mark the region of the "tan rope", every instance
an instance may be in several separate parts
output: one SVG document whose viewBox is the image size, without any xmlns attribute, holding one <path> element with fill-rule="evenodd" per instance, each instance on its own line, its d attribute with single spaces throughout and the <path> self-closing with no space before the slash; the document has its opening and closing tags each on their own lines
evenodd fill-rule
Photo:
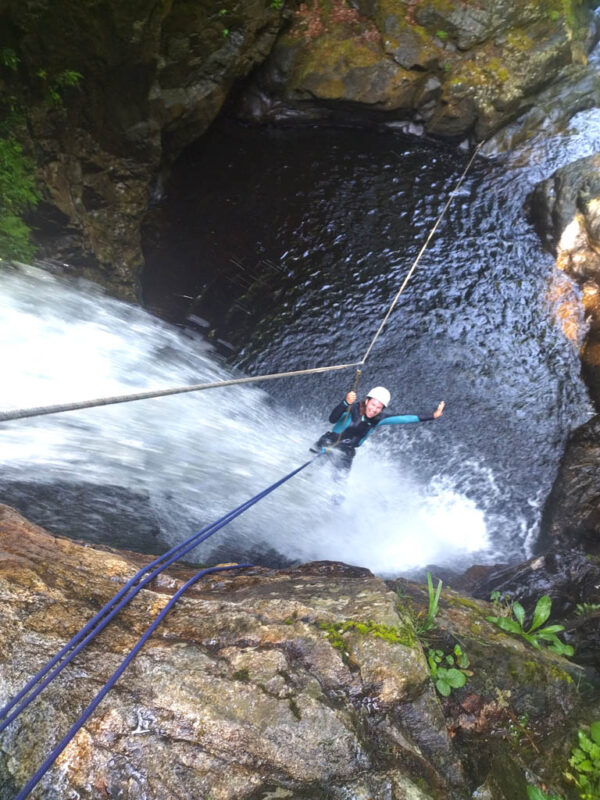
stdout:
<svg viewBox="0 0 600 800">
<path fill-rule="evenodd" d="M 342 429 L 339 433 L 337 439 L 330 447 L 336 447 L 339 443 L 343 433 L 345 426 L 347 420 L 351 412 L 351 406 L 349 405 L 345 413 L 345 416 L 342 425 Z M 358 385 L 362 372 L 360 368 L 356 372 L 353 387 L 351 391 L 356 392 Z"/>
<path fill-rule="evenodd" d="M 359 367 L 364 365 L 385 325 L 416 268 L 420 260 L 441 222 L 455 195 L 469 171 L 483 142 L 482 140 L 476 147 L 468 163 L 447 200 L 443 208 L 401 285 L 369 345 L 362 359 L 359 363 Z M 345 412 L 342 428 L 335 442 L 330 445 L 331 448 L 337 447 L 343 434 L 344 425 L 351 412 L 351 405 Z M 356 391 L 362 371 L 360 367 L 356 372 L 354 384 L 352 391 Z"/>
<path fill-rule="evenodd" d="M 358 366 L 357 362 L 352 363 L 255 376 L 250 376 L 217 382 L 205 383 L 159 390 L 151 390 L 144 392 L 57 405 L 29 408 L 10 411 L 0 412 L 0 421 L 4 421 L 51 414 L 68 411 L 135 401 L 209 389 L 276 379 L 280 378 L 323 373 L 342 370 Z"/>
<path fill-rule="evenodd" d="M 65 404 L 52 405 L 0 412 L 0 422 L 69 411 L 116 404 L 228 386 L 304 375 L 315 374 L 358 367 L 356 372 L 353 391 L 356 391 L 362 370 L 360 368 L 364 365 L 385 325 L 429 244 L 456 193 L 470 169 L 478 152 L 484 141 L 478 144 L 454 189 L 451 193 L 435 223 L 388 309 L 361 361 L 338 365 L 247 377 L 216 382 L 196 384 L 195 385 L 150 391 Z"/>
<path fill-rule="evenodd" d="M 359 364 L 364 365 L 385 325 L 405 288 L 413 274 L 420 260 L 442 220 L 456 193 L 470 169 L 479 150 L 483 144 L 483 140 L 476 147 L 469 161 L 452 192 L 450 194 L 442 210 L 413 263 L 402 283 L 390 306 L 363 357 Z"/>
</svg>

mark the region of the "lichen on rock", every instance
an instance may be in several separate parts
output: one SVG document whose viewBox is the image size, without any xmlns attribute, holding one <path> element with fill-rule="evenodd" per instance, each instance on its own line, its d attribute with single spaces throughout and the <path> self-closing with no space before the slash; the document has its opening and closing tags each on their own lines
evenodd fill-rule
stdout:
<svg viewBox="0 0 600 800">
<path fill-rule="evenodd" d="M 409 3 L 363 1 L 350 7 L 344 0 L 304 4 L 296 11 L 289 30 L 279 37 L 271 54 L 255 80 L 264 101 L 256 114 L 265 114 L 264 95 L 273 97 L 272 114 L 331 115 L 337 106 L 340 114 L 351 113 L 358 119 L 372 118 L 422 123 L 424 130 L 434 135 L 457 138 L 472 135 L 481 140 L 517 116 L 536 93 L 558 76 L 561 69 L 570 63 L 581 63 L 593 41 L 591 12 L 586 6 L 569 2 L 484 2 L 469 4 L 455 0 L 415 0 Z M 434 80 L 438 85 L 437 92 L 423 91 Z"/>
<path fill-rule="evenodd" d="M 165 170 L 184 147 L 199 138 L 220 111 L 232 85 L 265 58 L 279 29 L 281 11 L 259 0 L 212 0 L 198 4 L 187 0 L 165 1 L 74 3 L 70 0 L 24 2 L 3 3 L 0 19 L 3 34 L 0 47 L 10 49 L 18 61 L 18 71 L 0 70 L 4 92 L 14 96 L 27 120 L 28 132 L 23 141 L 37 162 L 45 200 L 36 223 L 42 255 L 67 264 L 70 270 L 104 285 L 121 297 L 136 299 L 138 274 L 143 264 L 140 228 L 152 195 L 156 193 Z M 45 103 L 39 75 L 57 76 L 66 70 L 77 72 L 82 78 L 54 104 Z"/>
</svg>

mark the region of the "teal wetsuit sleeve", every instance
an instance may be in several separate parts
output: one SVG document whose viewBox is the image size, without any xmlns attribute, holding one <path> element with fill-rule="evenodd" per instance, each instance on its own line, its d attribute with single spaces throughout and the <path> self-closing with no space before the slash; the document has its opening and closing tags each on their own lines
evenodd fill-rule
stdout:
<svg viewBox="0 0 600 800">
<path fill-rule="evenodd" d="M 377 423 L 377 427 L 384 425 L 392 425 L 399 424 L 416 423 L 433 419 L 433 417 L 422 417 L 412 414 L 408 414 L 406 415 L 395 415 L 384 418 Z"/>
</svg>

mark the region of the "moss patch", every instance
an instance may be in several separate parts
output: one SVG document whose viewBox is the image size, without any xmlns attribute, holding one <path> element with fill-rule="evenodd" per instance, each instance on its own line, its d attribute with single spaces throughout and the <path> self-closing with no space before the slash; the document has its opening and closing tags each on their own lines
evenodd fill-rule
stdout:
<svg viewBox="0 0 600 800">
<path fill-rule="evenodd" d="M 409 647 L 414 647 L 417 641 L 415 633 L 411 626 L 407 624 L 400 627 L 393 627 L 371 621 L 361 622 L 349 620 L 340 623 L 321 623 L 319 627 L 326 632 L 328 639 L 333 647 L 342 651 L 346 651 L 346 645 L 342 634 L 352 631 L 365 636 L 369 635 L 393 644 L 399 644 Z"/>
</svg>

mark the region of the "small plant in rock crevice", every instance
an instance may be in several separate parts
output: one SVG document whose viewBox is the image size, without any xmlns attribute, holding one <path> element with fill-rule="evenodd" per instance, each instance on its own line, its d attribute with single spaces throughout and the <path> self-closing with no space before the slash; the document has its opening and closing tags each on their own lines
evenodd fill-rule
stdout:
<svg viewBox="0 0 600 800">
<path fill-rule="evenodd" d="M 511 609 L 512 617 L 506 616 L 489 616 L 485 618 L 507 633 L 522 637 L 536 648 L 541 649 L 543 643 L 551 651 L 560 655 L 572 656 L 575 648 L 564 643 L 558 638 L 557 634 L 564 630 L 564 626 L 557 624 L 542 627 L 551 614 L 551 598 L 547 595 L 543 595 L 536 603 L 531 624 L 527 629 L 525 625 L 525 610 L 520 603 L 514 602 Z"/>
<path fill-rule="evenodd" d="M 452 653 L 446 654 L 440 649 L 428 648 L 426 653 L 432 679 L 438 692 L 445 697 L 449 696 L 453 689 L 461 688 L 466 682 L 468 673 L 466 670 L 469 665 L 469 659 L 457 643 Z"/>
<path fill-rule="evenodd" d="M 428 603 L 427 612 L 421 611 L 416 613 L 410 604 L 407 606 L 417 638 L 421 641 L 431 677 L 437 690 L 442 696 L 447 697 L 451 694 L 452 690 L 460 688 L 465 685 L 468 676 L 474 674 L 468 671 L 470 660 L 459 644 L 455 644 L 451 652 L 447 652 L 428 644 L 428 634 L 438 628 L 437 619 L 443 582 L 439 579 L 435 588 L 431 573 L 426 572 L 427 581 Z M 399 595 L 399 603 L 403 599 Z"/>
<path fill-rule="evenodd" d="M 509 616 L 511 612 L 512 604 L 500 591 L 496 590 L 490 594 L 490 601 L 498 615 L 503 616 Z"/>
<path fill-rule="evenodd" d="M 64 70 L 51 77 L 45 69 L 40 69 L 36 74 L 40 81 L 43 88 L 44 98 L 46 103 L 51 106 L 60 106 L 63 102 L 63 98 L 62 94 L 65 88 L 77 86 L 83 78 L 82 74 L 75 70 Z"/>
<path fill-rule="evenodd" d="M 420 613 L 415 616 L 413 620 L 416 633 L 419 637 L 437 627 L 436 618 L 439 611 L 439 603 L 442 587 L 442 582 L 439 578 L 437 586 L 434 590 L 431 574 L 427 571 L 428 603 L 427 616 L 423 620 L 423 615 Z"/>
<path fill-rule="evenodd" d="M 600 796 L 600 720 L 592 723 L 588 732 L 580 729 L 577 733 L 578 745 L 573 748 L 569 762 L 569 768 L 564 772 L 566 779 L 575 784 L 579 791 L 581 800 L 598 800 Z"/>
<path fill-rule="evenodd" d="M 530 785 L 527 788 L 527 792 L 528 800 L 563 800 L 563 798 L 558 795 L 554 794 L 548 794 L 540 788 L 536 786 Z"/>
<path fill-rule="evenodd" d="M 578 616 L 586 616 L 600 610 L 600 603 L 585 602 L 576 605 L 575 614 Z"/>
</svg>

